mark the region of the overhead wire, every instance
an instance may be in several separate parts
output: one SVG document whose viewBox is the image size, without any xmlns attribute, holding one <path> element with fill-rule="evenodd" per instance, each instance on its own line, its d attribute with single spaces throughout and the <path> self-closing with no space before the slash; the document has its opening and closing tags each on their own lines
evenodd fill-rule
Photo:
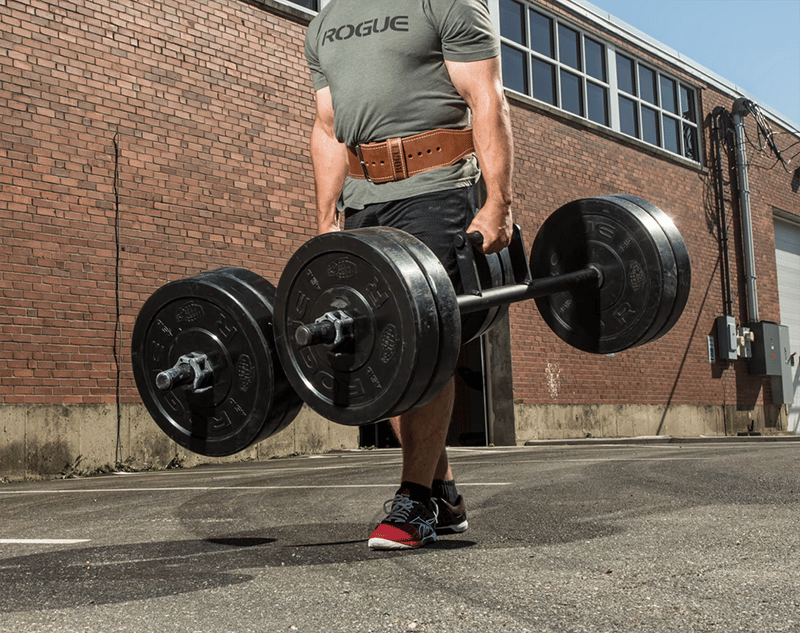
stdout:
<svg viewBox="0 0 800 633">
<path fill-rule="evenodd" d="M 752 115 L 756 123 L 757 132 L 756 143 L 753 142 L 748 133 L 746 126 L 744 127 L 745 137 L 748 143 L 757 150 L 762 153 L 772 153 L 776 159 L 775 163 L 769 169 L 773 169 L 776 165 L 780 164 L 787 173 L 791 174 L 793 170 L 789 168 L 790 162 L 800 154 L 800 151 L 791 156 L 788 160 L 784 157 L 784 152 L 800 143 L 800 139 L 791 132 L 785 132 L 798 140 L 782 150 L 778 147 L 775 138 L 776 134 L 773 130 L 771 125 L 758 105 L 749 100 L 745 102 L 745 106 Z"/>
</svg>

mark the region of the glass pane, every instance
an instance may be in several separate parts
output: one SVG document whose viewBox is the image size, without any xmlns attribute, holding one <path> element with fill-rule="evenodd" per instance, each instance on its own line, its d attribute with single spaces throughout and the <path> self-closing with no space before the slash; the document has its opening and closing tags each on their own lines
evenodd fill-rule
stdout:
<svg viewBox="0 0 800 633">
<path fill-rule="evenodd" d="M 533 59 L 533 97 L 551 105 L 556 105 L 555 92 L 555 80 L 554 65 L 535 59 Z"/>
<path fill-rule="evenodd" d="M 549 18 L 534 11 L 530 11 L 531 48 L 535 51 L 550 58 L 554 57 L 553 35 L 552 20 Z"/>
<path fill-rule="evenodd" d="M 640 95 L 642 99 L 657 106 L 656 95 L 656 77 L 654 72 L 640 65 L 639 68 L 640 90 Z"/>
<path fill-rule="evenodd" d="M 675 82 L 674 81 L 663 76 L 660 77 L 661 97 L 661 107 L 671 113 L 678 114 L 676 98 Z"/>
<path fill-rule="evenodd" d="M 637 107 L 635 102 L 624 97 L 620 97 L 619 102 L 620 130 L 624 133 L 639 138 L 639 133 Z"/>
<path fill-rule="evenodd" d="M 577 70 L 581 70 L 580 39 L 577 32 L 562 25 L 559 25 L 559 58 L 562 63 L 571 67 Z"/>
<path fill-rule="evenodd" d="M 618 88 L 623 91 L 635 96 L 637 95 L 634 71 L 634 64 L 632 60 L 619 54 L 616 55 L 617 69 L 617 76 Z"/>
<path fill-rule="evenodd" d="M 584 116 L 583 111 L 583 102 L 580 78 L 567 72 L 561 70 L 561 108 L 569 112 L 571 112 L 579 116 Z"/>
<path fill-rule="evenodd" d="M 606 73 L 605 52 L 605 47 L 601 44 L 585 37 L 586 72 L 591 76 L 603 82 L 607 81 Z"/>
<path fill-rule="evenodd" d="M 642 107 L 642 139 L 654 145 L 660 145 L 660 136 L 658 127 L 658 117 L 657 112 L 649 108 Z"/>
<path fill-rule="evenodd" d="M 697 139 L 697 129 L 691 126 L 684 125 L 683 129 L 684 143 L 684 156 L 695 161 L 700 161 L 699 150 Z"/>
<path fill-rule="evenodd" d="M 696 123 L 696 118 L 694 100 L 694 92 L 682 85 L 680 86 L 681 102 L 681 113 L 683 118 Z"/>
<path fill-rule="evenodd" d="M 607 90 L 601 86 L 588 82 L 587 86 L 588 114 L 588 119 L 608 127 Z"/>
<path fill-rule="evenodd" d="M 528 87 L 527 58 L 527 54 L 524 53 L 507 45 L 503 44 L 501 48 L 502 69 L 503 85 L 508 88 L 524 94 L 529 94 Z"/>
<path fill-rule="evenodd" d="M 667 116 L 663 116 L 664 148 L 675 153 L 680 153 L 680 122 L 677 120 Z"/>
<path fill-rule="evenodd" d="M 319 11 L 319 4 L 318 0 L 289 0 L 293 3 L 306 8 L 313 11 Z"/>
<path fill-rule="evenodd" d="M 524 30 L 524 7 L 520 4 L 511 0 L 500 0 L 500 27 L 501 35 L 522 45 L 526 45 Z"/>
</svg>

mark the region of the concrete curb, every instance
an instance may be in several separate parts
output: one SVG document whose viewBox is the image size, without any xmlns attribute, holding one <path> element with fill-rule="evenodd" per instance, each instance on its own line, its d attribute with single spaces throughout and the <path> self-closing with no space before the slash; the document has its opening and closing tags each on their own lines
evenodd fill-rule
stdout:
<svg viewBox="0 0 800 633">
<path fill-rule="evenodd" d="M 523 446 L 543 446 L 584 445 L 591 446 L 614 445 L 656 445 L 679 444 L 741 443 L 788 442 L 800 442 L 800 435 L 786 434 L 788 435 L 758 435 L 736 436 L 699 436 L 695 437 L 665 436 L 645 436 L 622 438 L 577 438 L 532 440 L 525 442 Z"/>
</svg>

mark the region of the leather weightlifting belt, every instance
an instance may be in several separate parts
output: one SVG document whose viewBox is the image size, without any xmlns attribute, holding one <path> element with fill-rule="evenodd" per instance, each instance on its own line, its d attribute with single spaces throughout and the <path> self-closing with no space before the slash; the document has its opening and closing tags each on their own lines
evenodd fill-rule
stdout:
<svg viewBox="0 0 800 633">
<path fill-rule="evenodd" d="M 463 129 L 438 129 L 402 138 L 392 138 L 382 142 L 361 144 L 348 147 L 349 176 L 367 180 L 374 183 L 380 183 L 403 180 L 419 173 L 451 165 L 474 152 L 474 148 L 471 128 Z"/>
</svg>

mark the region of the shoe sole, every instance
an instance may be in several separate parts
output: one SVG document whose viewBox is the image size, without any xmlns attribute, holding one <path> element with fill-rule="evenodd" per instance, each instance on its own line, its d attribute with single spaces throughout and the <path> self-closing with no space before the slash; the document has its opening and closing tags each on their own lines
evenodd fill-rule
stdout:
<svg viewBox="0 0 800 633">
<path fill-rule="evenodd" d="M 465 532 L 468 528 L 468 522 L 466 520 L 460 523 L 443 526 L 436 526 L 436 534 L 446 534 L 461 533 Z"/>
<path fill-rule="evenodd" d="M 368 545 L 370 549 L 381 550 L 415 549 L 421 546 L 421 544 L 406 544 L 379 538 L 374 538 L 368 540 Z"/>
<path fill-rule="evenodd" d="M 389 550 L 412 549 L 420 548 L 427 544 L 435 541 L 435 538 L 429 539 L 425 542 L 421 543 L 403 543 L 381 538 L 371 538 L 368 542 L 369 549 L 382 550 Z"/>
</svg>

